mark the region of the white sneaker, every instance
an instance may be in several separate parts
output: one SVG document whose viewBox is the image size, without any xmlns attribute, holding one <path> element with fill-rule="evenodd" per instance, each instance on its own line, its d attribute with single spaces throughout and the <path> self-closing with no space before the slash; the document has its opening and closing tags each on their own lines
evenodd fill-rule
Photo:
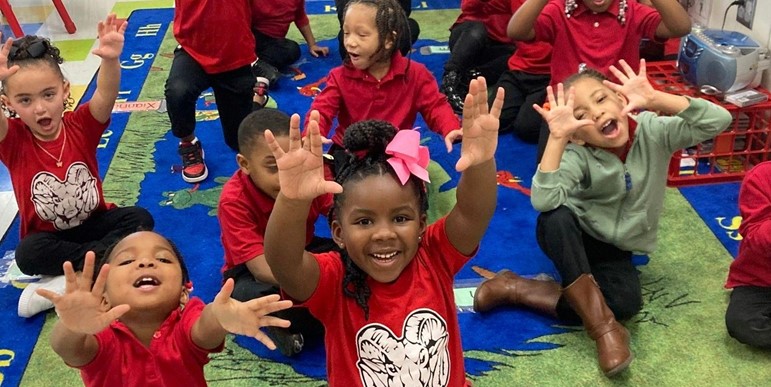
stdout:
<svg viewBox="0 0 771 387">
<path fill-rule="evenodd" d="M 59 294 L 64 294 L 66 283 L 65 275 L 59 276 L 45 276 L 37 282 L 31 283 L 23 290 L 18 302 L 18 316 L 27 318 L 54 307 L 53 303 L 47 299 L 37 294 L 36 290 L 41 288 L 55 292 Z"/>
</svg>

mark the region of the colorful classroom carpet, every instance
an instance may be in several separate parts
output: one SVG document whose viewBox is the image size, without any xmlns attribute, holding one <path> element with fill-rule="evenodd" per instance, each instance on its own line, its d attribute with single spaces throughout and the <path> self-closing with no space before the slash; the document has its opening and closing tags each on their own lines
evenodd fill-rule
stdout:
<svg viewBox="0 0 771 387">
<path fill-rule="evenodd" d="M 768 385 L 771 381 L 771 355 L 741 345 L 726 335 L 723 318 L 728 297 L 722 286 L 737 243 L 737 183 L 667 191 L 658 251 L 649 257 L 636 257 L 643 285 L 644 309 L 626 324 L 632 334 L 632 349 L 636 357 L 629 370 L 610 381 L 597 368 L 594 345 L 582 329 L 560 326 L 555 320 L 511 307 L 481 315 L 469 311 L 474 289 L 482 280 L 468 266 L 457 275 L 456 292 L 468 376 L 478 386 L 541 385 L 693 385 L 697 383 L 726 386 Z M 215 207 L 223 184 L 236 169 L 235 154 L 224 145 L 213 96 L 204 92 L 199 101 L 197 134 L 205 146 L 210 178 L 198 185 L 184 184 L 178 172 L 177 140 L 170 134 L 168 118 L 162 109 L 163 87 L 176 43 L 171 34 L 172 9 L 135 11 L 131 16 L 123 58 L 122 99 L 117 107 L 127 112 L 116 112 L 97 152 L 104 180 L 105 197 L 119 205 L 138 205 L 148 208 L 156 218 L 157 231 L 175 241 L 185 255 L 195 287 L 194 294 L 210 302 L 220 286 L 222 255 Z M 506 134 L 500 140 L 497 156 L 499 174 L 498 207 L 474 264 L 496 271 L 507 268 L 528 277 L 543 273 L 557 277 L 554 267 L 538 248 L 534 236 L 536 213 L 530 205 L 528 188 L 534 171 L 535 149 Z M 66 367 L 51 350 L 47 340 L 56 315 L 50 313 L 23 320 L 15 314 L 21 283 L 0 288 L 0 322 L 5 330 L 0 346 L 0 384 L 29 386 L 80 385 L 79 373 Z M 253 339 L 238 337 L 228 340 L 225 352 L 214 356 L 205 373 L 211 386 L 317 386 L 325 384 L 325 354 L 321 343 L 310 343 L 300 355 L 291 359 L 267 350 Z M 336 39 L 337 23 L 331 1 L 307 3 L 317 40 L 333 49 L 328 57 L 317 59 L 305 54 L 292 74 L 287 74 L 270 96 L 279 109 L 304 114 L 330 68 L 339 64 Z M 412 14 L 422 25 L 421 37 L 411 58 L 428 66 L 439 79 L 447 53 L 431 54 L 426 47 L 446 45 L 447 29 L 458 14 L 458 1 L 421 1 Z M 445 213 L 453 204 L 458 176 L 453 167 L 459 155 L 459 145 L 448 155 L 440 138 L 426 129 L 421 119 L 423 140 L 432 153 L 430 199 L 432 220 Z M 0 246 L 1 251 L 13 250 L 18 240 L 18 224 L 14 225 Z M 87 100 L 93 91 L 92 83 L 82 100 Z"/>
</svg>

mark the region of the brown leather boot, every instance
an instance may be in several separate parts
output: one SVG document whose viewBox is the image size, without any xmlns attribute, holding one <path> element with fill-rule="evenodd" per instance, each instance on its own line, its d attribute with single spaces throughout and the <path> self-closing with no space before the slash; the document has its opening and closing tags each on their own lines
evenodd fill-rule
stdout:
<svg viewBox="0 0 771 387">
<path fill-rule="evenodd" d="M 563 293 L 573 309 L 581 318 L 588 334 L 596 343 L 599 365 L 606 376 L 610 377 L 626 369 L 634 357 L 629 348 L 629 334 L 625 327 L 616 321 L 613 313 L 606 304 L 599 287 L 591 275 L 583 274 L 571 284 L 564 288 Z"/>
<path fill-rule="evenodd" d="M 496 274 L 475 265 L 472 270 L 489 279 L 483 282 L 477 289 L 474 295 L 474 303 L 473 307 L 476 312 L 485 312 L 502 305 L 523 306 L 530 308 L 556 318 L 556 306 L 561 294 L 561 286 L 552 280 L 539 280 L 523 278 L 508 270 L 504 270 Z"/>
</svg>

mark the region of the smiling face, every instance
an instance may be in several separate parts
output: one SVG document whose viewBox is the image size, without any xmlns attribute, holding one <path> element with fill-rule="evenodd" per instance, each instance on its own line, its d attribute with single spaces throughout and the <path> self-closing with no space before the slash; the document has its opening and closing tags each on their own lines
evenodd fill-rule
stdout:
<svg viewBox="0 0 771 387">
<path fill-rule="evenodd" d="M 376 22 L 377 9 L 372 5 L 357 3 L 348 5 L 344 18 L 343 26 L 344 44 L 352 65 L 361 70 L 367 70 L 374 75 L 388 70 L 390 56 L 388 54 L 393 48 L 393 37 L 386 37 L 385 42 L 381 44 L 381 39 Z"/>
<path fill-rule="evenodd" d="M 153 232 L 142 231 L 131 234 L 119 242 L 112 250 L 108 261 L 110 269 L 105 288 L 105 300 L 109 306 L 128 304 L 131 308 L 129 313 L 144 312 L 151 312 L 164 316 L 183 304 L 187 302 L 187 291 L 183 283 L 183 276 L 181 264 L 172 247 L 165 238 Z"/>
<path fill-rule="evenodd" d="M 13 75 L 7 78 L 3 83 L 4 94 L 2 98 L 6 106 L 17 113 L 19 117 L 30 129 L 35 137 L 44 141 L 51 141 L 56 139 L 60 133 L 64 104 L 69 96 L 70 88 L 69 82 L 64 80 L 60 74 L 49 67 L 50 66 L 43 61 L 24 65 Z"/>
<path fill-rule="evenodd" d="M 246 148 L 245 154 L 237 154 L 237 161 L 242 172 L 248 174 L 251 180 L 257 188 L 274 199 L 278 196 L 280 189 L 276 160 L 266 142 L 263 138 L 257 138 L 250 147 Z M 289 150 L 289 135 L 284 136 L 278 136 L 274 138 L 285 153 Z"/>
<path fill-rule="evenodd" d="M 391 175 L 371 175 L 360 180 L 356 180 L 344 185 L 345 199 L 337 212 L 338 217 L 332 224 L 332 235 L 337 243 L 342 243 L 355 264 L 375 280 L 382 283 L 392 283 L 413 259 L 418 249 L 419 239 L 426 227 L 426 215 L 421 212 L 418 197 L 412 184 L 402 185 Z"/>
<path fill-rule="evenodd" d="M 573 82 L 571 86 L 575 89 L 574 114 L 575 119 L 587 119 L 592 120 L 594 124 L 580 127 L 573 135 L 573 141 L 579 143 L 587 143 L 596 147 L 612 149 L 624 147 L 629 139 L 628 117 L 620 115 L 625 103 L 623 98 L 603 84 L 600 80 L 589 77 L 582 77 Z"/>
</svg>

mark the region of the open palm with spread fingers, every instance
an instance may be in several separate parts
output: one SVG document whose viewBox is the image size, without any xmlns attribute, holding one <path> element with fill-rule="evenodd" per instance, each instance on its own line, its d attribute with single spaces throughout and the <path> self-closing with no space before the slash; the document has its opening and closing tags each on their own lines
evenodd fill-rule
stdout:
<svg viewBox="0 0 771 387">
<path fill-rule="evenodd" d="M 109 268 L 107 264 L 103 265 L 92 287 L 92 282 L 95 263 L 95 255 L 90 250 L 86 255 L 82 274 L 79 276 L 75 273 L 71 262 L 65 262 L 63 266 L 66 282 L 65 293 L 61 295 L 46 289 L 37 289 L 37 293 L 53 302 L 61 323 L 69 330 L 85 334 L 95 334 L 103 330 L 112 322 L 127 312 L 130 307 L 124 304 L 116 306 L 107 311 L 102 309 L 102 301 Z"/>
<path fill-rule="evenodd" d="M 124 20 L 119 20 L 115 14 L 109 14 L 105 21 L 100 21 L 97 26 L 98 38 L 99 46 L 91 52 L 104 59 L 115 59 L 119 57 L 123 48 L 125 39 L 124 34 L 128 23 Z"/>
<path fill-rule="evenodd" d="M 549 104 L 549 108 L 544 108 L 536 104 L 532 107 L 542 116 L 549 126 L 550 135 L 559 139 L 569 139 L 579 127 L 593 124 L 593 121 L 587 119 L 577 120 L 574 115 L 574 99 L 575 93 L 572 87 L 568 90 L 566 98 L 563 84 L 559 82 L 557 89 L 557 96 L 555 97 L 552 86 L 547 86 L 547 99 Z"/>
<path fill-rule="evenodd" d="M 463 139 L 461 147 L 461 156 L 456 165 L 456 171 L 463 171 L 469 167 L 483 163 L 494 158 L 498 140 L 499 118 L 503 104 L 504 94 L 503 88 L 498 88 L 492 105 L 488 110 L 487 85 L 484 77 L 478 77 L 470 82 L 469 91 L 464 102 L 462 121 L 462 127 Z"/>
<path fill-rule="evenodd" d="M 272 326 L 286 328 L 290 326 L 290 321 L 267 315 L 275 312 L 292 307 L 292 302 L 288 300 L 281 301 L 279 295 L 275 294 L 253 299 L 246 302 L 241 302 L 231 298 L 234 285 L 233 279 L 228 279 L 212 303 L 213 312 L 221 326 L 228 332 L 253 337 L 271 349 L 277 348 L 272 340 L 259 329 L 263 327 Z"/>
<path fill-rule="evenodd" d="M 326 193 L 337 193 L 342 192 L 342 187 L 337 183 L 330 181 L 326 181 L 324 177 L 322 141 L 318 125 L 319 113 L 314 110 L 311 114 L 307 130 L 307 135 L 304 142 L 300 134 L 299 115 L 293 114 L 290 120 L 289 141 L 289 149 L 285 152 L 278 143 L 270 130 L 265 131 L 265 139 L 275 158 L 278 170 L 280 185 L 280 194 L 289 199 L 309 200 Z"/>
<path fill-rule="evenodd" d="M 609 69 L 613 74 L 621 83 L 620 85 L 606 80 L 602 82 L 612 90 L 625 96 L 627 100 L 627 104 L 620 114 L 625 115 L 636 110 L 645 109 L 654 98 L 656 92 L 649 80 L 646 74 L 646 64 L 644 59 L 640 60 L 639 74 L 635 74 L 634 71 L 623 59 L 618 62 L 624 72 L 622 72 L 616 67 L 611 65 Z"/>
</svg>

